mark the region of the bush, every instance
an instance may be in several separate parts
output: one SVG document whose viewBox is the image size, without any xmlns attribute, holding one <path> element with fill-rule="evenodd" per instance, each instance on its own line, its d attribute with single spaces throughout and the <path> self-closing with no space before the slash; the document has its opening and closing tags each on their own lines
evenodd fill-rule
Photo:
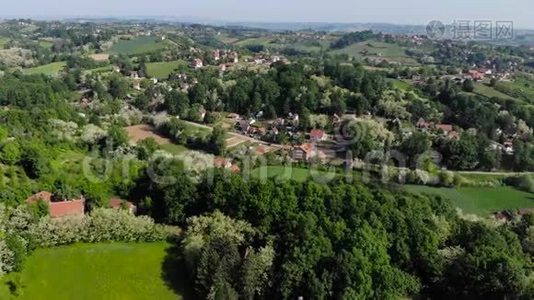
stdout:
<svg viewBox="0 0 534 300">
<path fill-rule="evenodd" d="M 90 243 L 120 241 L 121 242 L 150 242 L 164 239 L 166 237 L 163 228 L 155 223 L 151 218 L 144 216 L 137 217 L 124 210 L 101 209 L 97 209 L 92 212 L 90 216 L 55 219 L 43 218 L 31 228 L 31 234 L 34 238 L 36 244 L 41 247 L 49 247 L 70 244 L 78 242 L 86 242 Z"/>
<path fill-rule="evenodd" d="M 508 185 L 527 192 L 534 193 L 534 180 L 531 176 L 527 175 L 520 175 L 522 176 L 514 177 L 509 177 L 504 180 L 504 183 Z"/>
<path fill-rule="evenodd" d="M 91 215 L 52 219 L 47 216 L 39 217 L 31 207 L 24 205 L 16 208 L 6 209 L 0 206 L 0 277 L 9 272 L 20 271 L 27 256 L 36 247 L 50 247 L 81 242 L 93 243 L 100 242 L 151 242 L 165 239 L 167 235 L 163 226 L 155 224 L 151 218 L 145 216 L 137 217 L 124 210 L 102 209 L 95 209 Z"/>
</svg>

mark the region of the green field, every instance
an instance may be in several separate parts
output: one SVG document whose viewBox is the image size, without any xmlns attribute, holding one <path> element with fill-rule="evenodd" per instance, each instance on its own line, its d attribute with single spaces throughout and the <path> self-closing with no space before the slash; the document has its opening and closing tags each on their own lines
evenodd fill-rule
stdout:
<svg viewBox="0 0 534 300">
<path fill-rule="evenodd" d="M 407 90 L 411 90 L 413 89 L 411 85 L 405 81 L 396 79 L 388 79 L 389 82 L 392 82 L 394 88 L 405 91 Z"/>
<path fill-rule="evenodd" d="M 180 67 L 187 67 L 187 63 L 185 61 L 181 60 L 178 60 L 174 61 L 164 62 L 148 63 L 146 64 L 148 76 L 153 77 L 155 77 L 159 79 L 167 79 L 170 74 L 175 70 Z"/>
<path fill-rule="evenodd" d="M 9 39 L 4 37 L 0 37 L 0 49 L 4 49 L 4 45 L 8 42 L 9 42 Z"/>
<path fill-rule="evenodd" d="M 129 55 L 134 54 L 138 54 L 151 52 L 159 50 L 166 48 L 168 44 L 167 41 L 162 41 L 156 37 L 139 37 L 129 40 L 120 40 L 108 51 L 112 54 L 125 54 Z"/>
<path fill-rule="evenodd" d="M 39 40 L 38 42 L 41 47 L 48 49 L 52 48 L 54 44 L 53 42 L 46 40 Z"/>
<path fill-rule="evenodd" d="M 189 152 L 191 150 L 186 147 L 185 146 L 172 143 L 168 144 L 165 144 L 160 146 L 161 148 L 162 149 L 172 154 L 177 155 L 185 153 L 185 152 Z"/>
<path fill-rule="evenodd" d="M 36 67 L 33 68 L 23 69 L 23 73 L 28 74 L 42 74 L 50 76 L 57 76 L 63 69 L 66 65 L 66 63 L 64 62 L 55 62 L 49 64 Z"/>
<path fill-rule="evenodd" d="M 234 43 L 234 45 L 244 47 L 244 46 L 253 45 L 262 45 L 266 46 L 266 47 L 270 45 L 272 41 L 272 39 L 268 37 L 257 37 L 255 38 L 248 38 L 240 40 Z"/>
<path fill-rule="evenodd" d="M 459 208 L 465 213 L 486 216 L 492 213 L 508 209 L 530 208 L 534 208 L 534 194 L 520 191 L 510 187 L 464 187 L 451 189 L 449 188 L 437 188 L 425 186 L 420 186 L 408 185 L 404 187 L 409 191 L 416 193 L 424 193 L 437 194 L 452 200 L 453 204 Z"/>
<path fill-rule="evenodd" d="M 379 58 L 388 60 L 390 62 L 396 62 L 403 63 L 407 65 L 418 65 L 417 61 L 410 57 L 405 53 L 405 49 L 398 45 L 390 43 L 379 42 L 375 41 L 367 41 L 363 42 L 357 43 L 348 46 L 344 48 L 332 51 L 333 54 L 346 54 L 352 57 L 363 59 L 367 57 L 377 59 Z"/>
<path fill-rule="evenodd" d="M 485 84 L 485 83 L 478 82 L 476 83 L 475 84 L 475 88 L 474 93 L 489 98 L 495 97 L 503 99 L 510 99 L 517 100 L 517 99 L 500 92 L 496 90 L 492 87 Z"/>
<path fill-rule="evenodd" d="M 80 300 L 107 299 L 183 299 L 180 291 L 184 291 L 180 285 L 184 280 L 179 273 L 181 266 L 176 260 L 172 260 L 166 255 L 170 251 L 170 245 L 163 242 L 157 243 L 138 243 L 84 244 L 79 244 L 70 246 L 46 249 L 37 249 L 31 256 L 25 264 L 24 270 L 18 274 L 10 274 L 3 279 L 0 288 L 0 299 L 61 300 L 76 299 Z M 9 291 L 8 284 L 10 280 L 17 283 L 19 296 L 15 298 Z M 172 282 L 167 282 L 165 278 L 174 278 Z"/>
<path fill-rule="evenodd" d="M 309 179 L 312 179 L 320 183 L 329 181 L 340 175 L 345 174 L 339 169 L 335 169 L 331 172 L 322 171 L 305 168 L 294 167 L 290 166 L 286 167 L 282 166 L 264 166 L 259 168 L 258 168 L 251 171 L 251 176 L 255 178 L 261 179 L 272 178 L 276 178 L 280 180 L 294 180 L 298 182 L 304 182 Z"/>
<path fill-rule="evenodd" d="M 501 92 L 510 96 L 532 104 L 534 99 L 534 76 L 527 74 L 521 73 L 514 76 L 513 81 L 509 82 L 501 81 L 497 83 L 496 88 Z"/>
</svg>

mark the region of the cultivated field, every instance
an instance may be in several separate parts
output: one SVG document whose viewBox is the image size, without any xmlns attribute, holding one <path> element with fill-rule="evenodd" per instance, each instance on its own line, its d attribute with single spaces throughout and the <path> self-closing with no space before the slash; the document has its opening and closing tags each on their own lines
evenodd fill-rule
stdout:
<svg viewBox="0 0 534 300">
<path fill-rule="evenodd" d="M 103 61 L 107 61 L 108 60 L 110 55 L 108 54 L 101 53 L 99 54 L 94 54 L 90 55 L 90 59 L 91 58 L 96 61 L 99 62 Z"/>
<path fill-rule="evenodd" d="M 139 37 L 129 40 L 121 40 L 116 43 L 112 47 L 109 52 L 112 54 L 138 54 L 151 52 L 159 50 L 165 48 L 169 44 L 165 41 L 161 41 L 158 37 Z"/>
<path fill-rule="evenodd" d="M 131 141 L 135 143 L 148 138 L 152 138 L 160 145 L 168 144 L 173 142 L 171 140 L 158 134 L 152 126 L 145 124 L 137 125 L 126 127 L 125 129 Z"/>
<path fill-rule="evenodd" d="M 0 299 L 59 300 L 127 299 L 156 299 L 160 300 L 183 299 L 183 286 L 187 286 L 180 271 L 180 265 L 167 256 L 171 246 L 163 242 L 158 243 L 121 243 L 99 244 L 79 244 L 70 246 L 45 249 L 38 249 L 31 255 L 26 263 L 22 272 L 10 274 L 0 282 Z M 16 292 L 20 296 L 16 297 L 10 291 L 9 286 L 17 285 Z"/>
<path fill-rule="evenodd" d="M 170 74 L 177 69 L 181 67 L 187 67 L 187 63 L 185 61 L 181 60 L 178 60 L 174 61 L 164 62 L 148 63 L 146 64 L 148 76 L 153 77 L 155 77 L 159 79 L 167 79 Z"/>
<path fill-rule="evenodd" d="M 66 65 L 66 63 L 64 62 L 55 62 L 50 64 L 49 64 L 32 68 L 23 69 L 23 73 L 26 74 L 42 74 L 50 76 L 57 76 L 63 69 Z"/>
<path fill-rule="evenodd" d="M 417 61 L 405 54 L 405 49 L 395 44 L 386 43 L 382 42 L 370 41 L 366 41 L 364 42 L 356 43 L 348 46 L 342 49 L 332 51 L 333 54 L 344 54 L 361 59 L 367 58 L 378 59 L 384 59 L 390 62 L 395 62 L 402 63 L 406 65 L 418 65 Z"/>
</svg>

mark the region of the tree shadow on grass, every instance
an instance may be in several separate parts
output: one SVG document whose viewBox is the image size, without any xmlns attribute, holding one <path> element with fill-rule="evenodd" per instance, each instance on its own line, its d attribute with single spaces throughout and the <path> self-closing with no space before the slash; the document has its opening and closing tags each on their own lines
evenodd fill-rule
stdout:
<svg viewBox="0 0 534 300">
<path fill-rule="evenodd" d="M 162 265 L 162 271 L 161 276 L 167 285 L 169 287 L 176 293 L 182 296 L 183 300 L 188 300 L 199 299 L 195 292 L 193 283 L 188 276 L 187 268 L 180 249 L 175 245 L 166 249 L 166 255 Z"/>
</svg>

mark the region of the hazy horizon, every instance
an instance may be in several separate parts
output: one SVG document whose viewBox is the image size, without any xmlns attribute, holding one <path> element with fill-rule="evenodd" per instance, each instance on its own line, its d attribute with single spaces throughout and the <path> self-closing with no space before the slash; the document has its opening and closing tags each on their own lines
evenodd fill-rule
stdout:
<svg viewBox="0 0 534 300">
<path fill-rule="evenodd" d="M 445 23 L 451 23 L 456 20 L 474 20 L 513 21 L 516 28 L 534 28 L 534 20 L 531 16 L 534 9 L 534 3 L 530 0 L 518 0 L 513 4 L 503 0 L 473 0 L 468 3 L 456 0 L 449 1 L 439 0 L 408 0 L 404 1 L 378 0 L 369 1 L 353 0 L 333 0 L 326 2 L 310 2 L 302 0 L 286 1 L 278 0 L 264 1 L 252 0 L 248 1 L 232 0 L 200 0 L 195 2 L 163 0 L 116 0 L 112 2 L 101 0 L 85 1 L 43 0 L 20 0 L 15 2 L 11 1 L 1 6 L 0 18 L 35 18 L 44 19 L 113 17 L 120 18 L 147 17 L 162 16 L 176 18 L 226 22 L 265 22 L 278 23 L 282 22 L 293 23 L 381 23 L 423 25 L 432 20 L 439 20 Z"/>
</svg>

